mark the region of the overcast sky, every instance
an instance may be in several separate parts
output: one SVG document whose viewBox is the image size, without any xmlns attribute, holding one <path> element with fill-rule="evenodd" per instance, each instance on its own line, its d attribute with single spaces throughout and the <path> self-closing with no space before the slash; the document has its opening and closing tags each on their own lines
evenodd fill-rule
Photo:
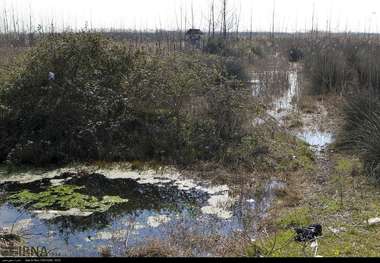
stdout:
<svg viewBox="0 0 380 263">
<path fill-rule="evenodd" d="M 182 25 L 187 17 L 187 28 L 192 26 L 191 6 L 193 6 L 194 20 L 194 27 L 205 30 L 208 26 L 208 21 L 212 0 L 0 0 L 0 18 L 4 16 L 3 10 L 7 9 L 9 15 L 13 9 L 16 16 L 25 24 L 29 23 L 29 14 L 31 9 L 33 24 L 50 24 L 51 18 L 59 28 L 70 26 L 79 29 L 85 27 L 86 21 L 91 28 L 114 27 L 128 29 L 176 29 L 181 27 L 181 9 L 182 11 Z M 273 7 L 275 2 L 275 31 L 302 31 L 311 30 L 313 9 L 315 14 L 315 22 L 320 30 L 325 30 L 327 26 L 327 21 L 331 21 L 331 31 L 351 31 L 380 32 L 380 0 L 271 0 L 227 0 L 230 14 L 240 15 L 240 30 L 250 30 L 251 16 L 253 20 L 253 30 L 262 31 L 271 30 Z M 221 0 L 214 0 L 219 12 Z"/>
</svg>

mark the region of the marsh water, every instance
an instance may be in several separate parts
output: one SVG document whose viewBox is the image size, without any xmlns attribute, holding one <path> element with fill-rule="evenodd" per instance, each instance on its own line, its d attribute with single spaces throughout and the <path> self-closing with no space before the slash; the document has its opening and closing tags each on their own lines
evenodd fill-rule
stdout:
<svg viewBox="0 0 380 263">
<path fill-rule="evenodd" d="M 253 193 L 242 198 L 235 198 L 229 195 L 229 190 L 227 186 L 212 186 L 205 182 L 184 179 L 177 175 L 161 174 L 151 171 L 147 173 L 125 169 L 124 171 L 110 168 L 107 173 L 104 169 L 83 175 L 83 172 L 51 171 L 37 174 L 29 171 L 25 174 L 9 175 L 3 175 L 0 184 L 2 191 L 2 201 L 0 207 L 0 228 L 19 233 L 26 239 L 28 246 L 39 247 L 45 247 L 52 251 L 52 255 L 71 256 L 99 256 L 99 247 L 108 247 L 113 255 L 124 255 L 126 248 L 136 246 L 154 238 L 158 239 L 177 234 L 178 229 L 187 229 L 194 233 L 205 235 L 228 235 L 233 231 L 241 231 L 247 228 L 254 228 L 254 224 L 244 221 L 247 211 L 255 214 L 257 219 L 264 216 L 274 197 L 275 188 L 282 187 L 281 182 L 271 181 L 264 185 L 260 195 Z M 52 209 L 42 213 L 27 206 L 19 207 L 7 201 L 7 196 L 25 190 L 35 193 L 40 193 L 57 184 L 84 186 L 81 193 L 99 198 L 104 196 L 115 195 L 127 200 L 129 202 L 115 205 L 105 212 L 96 212 L 89 214 L 71 213 L 59 213 Z M 195 251 L 194 254 L 202 255 L 203 251 Z M 136 179 L 139 175 L 143 179 Z M 22 177 L 27 179 L 20 181 Z"/>
<path fill-rule="evenodd" d="M 45 247 L 50 251 L 50 255 L 71 256 L 99 256 L 99 247 L 108 247 L 112 255 L 123 256 L 127 248 L 143 244 L 149 240 L 163 238 L 178 234 L 179 228 L 203 235 L 228 235 L 233 232 L 246 230 L 254 235 L 255 226 L 266 214 L 275 196 L 275 191 L 285 185 L 281 182 L 268 180 L 262 187 L 243 196 L 233 195 L 227 185 L 212 185 L 207 181 L 198 181 L 185 178 L 176 169 L 162 170 L 135 170 L 130 167 L 123 168 L 119 166 L 104 168 L 82 166 L 42 171 L 33 170 L 21 172 L 8 172 L 6 168 L 0 169 L 0 229 L 19 233 L 25 238 L 28 246 Z M 105 211 L 81 212 L 76 209 L 61 211 L 53 207 L 44 210 L 33 208 L 27 204 L 20 206 L 9 201 L 9 196 L 26 190 L 32 193 L 41 193 L 58 185 L 80 186 L 78 193 L 100 199 L 106 196 L 117 196 L 127 202 L 115 204 Z M 298 90 L 297 71 L 288 72 L 289 88 L 286 93 L 275 101 L 273 109 L 267 112 L 274 118 L 280 120 L 293 109 L 292 101 Z M 332 134 L 307 129 L 294 134 L 312 146 L 323 147 L 332 141 Z M 203 251 L 194 251 L 194 255 L 205 255 Z M 251 82 L 258 87 L 259 82 L 254 80 Z M 247 218 L 254 219 L 248 222 Z"/>
<path fill-rule="evenodd" d="M 273 100 L 272 107 L 266 112 L 271 116 L 281 125 L 284 125 L 284 118 L 289 115 L 294 111 L 296 111 L 298 97 L 300 92 L 299 81 L 299 74 L 297 70 L 286 71 L 287 76 L 288 86 L 287 90 L 280 90 L 276 93 L 284 93 Z M 317 152 L 321 151 L 325 147 L 330 144 L 334 141 L 334 137 L 333 133 L 326 131 L 321 130 L 317 125 L 309 126 L 303 127 L 299 130 L 291 130 L 290 132 L 297 137 L 307 143 Z M 250 81 L 252 86 L 254 96 L 260 96 L 261 92 L 265 89 L 265 85 L 257 78 L 257 74 L 253 74 L 254 79 Z M 255 122 L 260 125 L 261 121 L 260 120 Z"/>
</svg>

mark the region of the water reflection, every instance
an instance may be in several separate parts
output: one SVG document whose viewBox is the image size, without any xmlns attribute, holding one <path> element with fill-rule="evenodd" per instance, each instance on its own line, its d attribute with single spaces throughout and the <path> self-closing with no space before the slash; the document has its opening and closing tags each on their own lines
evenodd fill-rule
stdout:
<svg viewBox="0 0 380 263">
<path fill-rule="evenodd" d="M 232 204 L 232 217 L 228 219 L 221 219 L 214 215 L 202 213 L 202 207 L 209 205 L 212 194 L 194 188 L 186 190 L 181 190 L 172 182 L 167 182 L 159 186 L 155 184 L 143 184 L 131 179 L 110 179 L 101 174 L 95 173 L 86 175 L 70 173 L 65 173 L 54 178 L 46 178 L 28 183 L 8 182 L 0 184 L 0 188 L 7 194 L 25 189 L 35 192 L 45 191 L 53 181 L 64 179 L 65 184 L 84 186 L 84 189 L 77 190 L 84 194 L 99 197 L 107 195 L 118 196 L 130 200 L 126 203 L 116 205 L 104 213 L 95 213 L 87 217 L 71 216 L 63 216 L 48 220 L 40 219 L 29 210 L 15 207 L 5 201 L 0 206 L 0 227 L 4 228 L 24 224 L 28 221 L 27 229 L 28 245 L 33 246 L 44 246 L 48 248 L 56 248 L 58 252 L 65 256 L 99 256 L 97 249 L 100 246 L 107 246 L 111 248 L 114 255 L 122 255 L 125 250 L 125 241 L 128 237 L 128 246 L 134 246 L 152 238 L 163 238 L 167 235 L 176 231 L 178 225 L 189 229 L 193 232 L 205 235 L 217 234 L 228 235 L 235 230 L 251 228 L 250 231 L 254 231 L 254 227 L 265 214 L 274 198 L 275 184 L 271 181 L 264 185 L 259 196 L 247 196 Z M 257 221 L 247 224 L 247 217 Z M 217 193 L 213 196 L 215 200 L 221 195 Z"/>
</svg>

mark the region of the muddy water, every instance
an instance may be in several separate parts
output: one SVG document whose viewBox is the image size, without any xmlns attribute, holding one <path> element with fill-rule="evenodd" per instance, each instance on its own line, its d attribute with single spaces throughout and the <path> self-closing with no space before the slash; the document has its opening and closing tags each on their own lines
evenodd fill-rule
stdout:
<svg viewBox="0 0 380 263">
<path fill-rule="evenodd" d="M 333 142 L 334 140 L 333 134 L 329 132 L 325 132 L 317 130 L 305 130 L 296 133 L 296 136 L 301 139 L 308 143 L 308 144 L 312 146 L 312 148 L 318 151 L 320 151 L 325 147 Z"/>
<path fill-rule="evenodd" d="M 297 110 L 297 105 L 296 103 L 298 95 L 300 91 L 298 75 L 299 73 L 296 71 L 288 71 L 288 84 L 289 88 L 283 95 L 275 99 L 272 105 L 271 110 L 268 110 L 267 113 L 280 123 L 278 124 L 284 125 L 284 118 L 293 112 Z M 320 127 L 315 125 L 303 127 L 301 130 L 293 130 L 291 131 L 295 136 L 309 144 L 312 148 L 314 150 L 318 152 L 328 145 L 334 141 L 334 137 L 332 133 L 320 130 Z M 253 95 L 257 95 L 257 92 L 255 91 Z M 256 89 L 254 85 L 254 90 Z"/>
<path fill-rule="evenodd" d="M 258 222 L 265 214 L 275 196 L 274 191 L 282 186 L 280 182 L 270 181 L 257 191 L 249 195 L 242 197 L 230 195 L 230 189 L 224 185 L 214 186 L 205 181 L 195 181 L 184 178 L 176 171 L 157 172 L 153 171 L 137 171 L 116 167 L 104 169 L 97 169 L 93 167 L 80 167 L 80 171 L 88 169 L 88 174 L 79 173 L 79 168 L 69 168 L 41 173 L 28 172 L 8 175 L 0 177 L 0 187 L 2 194 L 0 205 L 0 228 L 15 231 L 25 237 L 29 246 L 45 247 L 49 250 L 54 249 L 54 253 L 63 256 L 99 256 L 99 247 L 109 247 L 113 255 L 123 256 L 126 248 L 144 244 L 147 240 L 163 238 L 176 233 L 178 226 L 186 229 L 190 229 L 192 233 L 228 235 L 233 231 L 250 230 L 254 236 L 255 221 L 248 224 L 246 218 L 253 215 Z M 30 207 L 20 207 L 12 204 L 8 198 L 11 194 L 26 190 L 35 193 L 46 191 L 50 186 L 67 185 L 83 186 L 78 192 L 100 199 L 105 196 L 118 196 L 129 201 L 115 205 L 105 212 L 83 213 L 76 211 L 61 211 L 54 209 L 37 210 Z"/>
</svg>

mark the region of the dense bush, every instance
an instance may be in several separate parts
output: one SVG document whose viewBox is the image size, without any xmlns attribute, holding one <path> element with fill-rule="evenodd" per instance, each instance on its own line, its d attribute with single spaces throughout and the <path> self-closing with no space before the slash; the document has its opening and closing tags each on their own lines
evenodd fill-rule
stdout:
<svg viewBox="0 0 380 263">
<path fill-rule="evenodd" d="M 217 55 L 221 56 L 222 62 L 225 65 L 224 70 L 224 77 L 229 78 L 227 79 L 235 78 L 242 81 L 248 81 L 250 77 L 247 71 L 247 67 L 245 62 L 246 58 L 243 57 L 238 46 L 233 47 L 230 43 L 225 40 L 221 38 L 209 38 L 206 43 L 203 50 L 205 52 L 213 55 Z"/>
<path fill-rule="evenodd" d="M 364 162 L 365 166 L 370 173 L 380 178 L 380 74 L 380 46 L 377 40 L 364 37 L 336 37 L 331 38 L 322 38 L 314 43 L 310 43 L 306 57 L 305 68 L 307 75 L 311 81 L 312 87 L 312 93 L 316 94 L 331 93 L 338 93 L 346 97 L 346 102 L 343 108 L 344 123 L 338 135 L 337 144 L 341 149 L 348 150 L 360 155 Z"/>
<path fill-rule="evenodd" d="M 186 163 L 196 160 L 220 159 L 226 148 L 233 144 L 240 144 L 242 139 L 249 131 L 244 129 L 244 125 L 249 122 L 249 113 L 253 111 L 248 89 L 236 82 L 227 84 L 225 80 L 226 65 L 223 63 L 224 59 L 214 56 L 176 54 L 168 57 L 157 57 L 147 56 L 141 57 L 129 79 L 125 83 L 126 93 L 132 108 L 138 111 L 140 115 L 135 119 L 140 127 L 140 137 L 136 139 L 145 147 L 137 147 L 136 151 L 146 150 L 141 156 L 161 157 L 166 156 L 176 156 L 177 161 Z"/>
<path fill-rule="evenodd" d="M 124 47 L 116 45 L 96 35 L 88 34 L 79 35 L 70 34 L 59 36 L 50 36 L 33 49 L 10 71 L 1 94 L 1 103 L 6 109 L 6 115 L 2 122 L 2 133 L 8 134 L 7 140 L 1 142 L 0 150 L 2 159 L 7 158 L 11 161 L 36 163 L 43 162 L 54 162 L 71 159 L 102 158 L 108 154 L 107 143 L 114 135 L 114 127 L 119 118 L 127 119 L 125 98 L 121 94 L 121 82 L 125 74 L 129 73 L 134 55 L 127 51 Z M 55 75 L 55 80 L 48 80 L 48 73 L 52 71 Z"/>
<path fill-rule="evenodd" d="M 342 92 L 349 82 L 353 80 L 353 70 L 347 62 L 346 56 L 342 50 L 334 46 L 319 44 L 312 52 L 308 53 L 305 63 L 305 69 L 308 76 L 311 81 L 312 86 L 311 88 L 311 92 L 316 95 L 329 93 L 332 92 L 338 93 Z"/>
<path fill-rule="evenodd" d="M 226 42 L 223 38 L 218 38 L 209 38 L 206 43 L 203 49 L 204 52 L 216 55 L 230 55 L 231 51 L 232 52 L 227 44 L 227 40 Z"/>
<path fill-rule="evenodd" d="M 304 56 L 304 55 L 301 49 L 293 47 L 289 49 L 288 53 L 288 57 L 290 62 L 297 62 L 301 60 Z"/>
<path fill-rule="evenodd" d="M 67 162 L 75 160 L 145 160 L 156 159 L 187 163 L 198 160 L 212 160 L 233 163 L 233 157 L 225 158 L 226 149 L 247 147 L 245 138 L 252 135 L 248 124 L 252 115 L 254 104 L 251 100 L 250 90 L 236 81 L 227 80 L 231 78 L 229 66 L 225 59 L 218 56 L 176 53 L 169 55 L 152 55 L 130 50 L 126 47 L 93 34 L 66 34 L 51 36 L 43 40 L 20 60 L 18 64 L 7 73 L 0 95 L 0 105 L 3 110 L 0 122 L 0 159 L 16 163 L 30 163 L 34 164 Z M 48 80 L 49 71 L 55 73 L 55 79 Z"/>
<path fill-rule="evenodd" d="M 316 94 L 320 94 L 332 92 L 343 94 L 343 95 L 373 89 L 380 91 L 380 66 L 379 62 L 380 56 L 380 45 L 374 40 L 370 40 L 366 38 L 354 37 L 356 38 L 344 38 L 339 37 L 335 38 L 322 38 L 315 42 L 309 44 L 306 49 L 305 62 L 305 69 L 308 76 L 311 81 L 312 87 L 312 93 Z"/>
<path fill-rule="evenodd" d="M 224 59 L 225 71 L 224 77 L 225 75 L 225 77 L 231 79 L 231 78 L 235 78 L 238 80 L 245 81 L 249 81 L 250 79 L 249 73 L 247 71 L 247 67 L 243 61 L 244 60 L 233 57 L 229 57 Z"/>
<path fill-rule="evenodd" d="M 352 151 L 360 155 L 363 159 L 366 167 L 370 173 L 372 173 L 380 179 L 380 100 L 379 96 L 372 92 L 370 93 L 366 92 L 349 98 L 343 109 L 344 117 L 344 124 L 339 134 L 337 144 L 341 149 Z"/>
<path fill-rule="evenodd" d="M 371 45 L 368 43 L 364 43 L 366 44 L 359 47 L 361 48 L 356 48 L 355 56 L 355 60 L 354 66 L 357 72 L 360 87 L 368 89 L 375 89 L 380 91 L 380 46 L 376 45 Z"/>
</svg>

